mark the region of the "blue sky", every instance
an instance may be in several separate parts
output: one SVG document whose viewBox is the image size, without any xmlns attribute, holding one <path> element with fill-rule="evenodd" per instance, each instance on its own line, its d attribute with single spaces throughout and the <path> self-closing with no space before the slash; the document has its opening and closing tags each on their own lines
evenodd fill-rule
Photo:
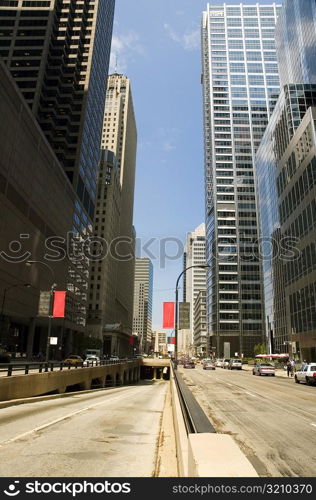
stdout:
<svg viewBox="0 0 316 500">
<path fill-rule="evenodd" d="M 113 40 L 110 72 L 114 72 L 116 58 L 118 72 L 127 75 L 131 81 L 138 135 L 137 169 L 136 180 L 134 222 L 139 241 L 138 248 L 142 248 L 152 237 L 156 240 L 148 248 L 154 255 L 153 329 L 162 329 L 162 302 L 174 300 L 175 281 L 182 268 L 182 258 L 166 260 L 165 265 L 159 255 L 160 241 L 165 238 L 176 238 L 184 243 L 187 233 L 195 229 L 204 219 L 203 148 L 202 121 L 202 91 L 200 81 L 201 68 L 200 61 L 200 23 L 202 11 L 206 9 L 207 2 L 200 0 L 116 0 Z M 175 255 L 178 249 L 178 243 L 165 243 L 168 254 Z M 229 4 L 240 3 L 232 0 Z M 150 256 L 143 252 L 141 256 Z"/>
</svg>

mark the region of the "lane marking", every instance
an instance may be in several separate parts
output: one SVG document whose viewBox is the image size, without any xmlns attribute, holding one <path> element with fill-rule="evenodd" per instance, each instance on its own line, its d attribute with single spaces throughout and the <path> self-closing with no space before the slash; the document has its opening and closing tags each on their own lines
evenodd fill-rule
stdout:
<svg viewBox="0 0 316 500">
<path fill-rule="evenodd" d="M 251 396 L 256 398 L 257 396 L 249 392 L 245 391 L 245 394 L 247 394 Z"/>
<path fill-rule="evenodd" d="M 46 428 L 54 425 L 65 420 L 89 410 L 115 401 L 120 400 L 122 395 L 121 395 L 108 399 L 105 401 L 94 404 L 63 416 L 56 419 L 47 423 L 25 432 L 8 440 L 4 441 L 0 444 L 0 448 L 3 446 L 11 443 L 28 436 Z M 131 394 L 126 397 L 132 396 L 135 397 L 135 393 Z M 144 392 L 142 390 L 138 390 L 136 393 Z"/>
<path fill-rule="evenodd" d="M 316 427 L 316 424 L 315 423 L 311 423 L 312 426 Z"/>
</svg>

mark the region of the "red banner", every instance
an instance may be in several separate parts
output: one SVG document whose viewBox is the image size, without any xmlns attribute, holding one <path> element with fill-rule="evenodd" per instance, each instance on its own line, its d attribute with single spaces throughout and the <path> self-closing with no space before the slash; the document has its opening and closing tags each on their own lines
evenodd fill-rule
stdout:
<svg viewBox="0 0 316 500">
<path fill-rule="evenodd" d="M 54 294 L 53 313 L 53 317 L 57 318 L 61 318 L 65 317 L 66 294 L 66 291 L 55 291 Z"/>
<path fill-rule="evenodd" d="M 164 302 L 163 305 L 163 328 L 174 328 L 175 305 L 175 303 L 173 302 Z"/>
<path fill-rule="evenodd" d="M 133 336 L 130 336 L 129 339 L 129 345 L 134 345 L 134 340 Z"/>
</svg>

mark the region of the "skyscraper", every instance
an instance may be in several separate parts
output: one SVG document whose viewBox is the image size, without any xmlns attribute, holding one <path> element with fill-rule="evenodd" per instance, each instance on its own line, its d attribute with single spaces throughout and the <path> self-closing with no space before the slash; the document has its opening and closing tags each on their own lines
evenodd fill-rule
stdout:
<svg viewBox="0 0 316 500">
<path fill-rule="evenodd" d="M 125 75 L 113 74 L 108 77 L 101 147 L 113 152 L 117 159 L 121 188 L 121 200 L 119 238 L 115 249 L 119 260 L 117 279 L 117 306 L 120 312 L 121 323 L 132 332 L 133 316 L 134 272 L 135 261 L 134 257 L 135 241 L 135 233 L 133 225 L 134 191 L 135 184 L 137 133 L 130 81 Z M 102 206 L 98 202 L 96 211 L 97 215 L 101 214 Z"/>
<path fill-rule="evenodd" d="M 315 307 L 316 291 L 314 272 L 316 264 L 315 228 L 316 220 L 316 140 L 315 127 L 316 105 L 316 67 L 314 55 L 316 48 L 316 6 L 313 0 L 286 0 L 277 23 L 276 35 L 277 53 L 280 66 L 280 74 L 282 86 L 280 95 L 256 156 L 256 166 L 261 226 L 261 232 L 265 241 L 270 241 L 270 252 L 263 254 L 265 309 L 268 322 L 268 335 L 272 349 L 289 352 L 291 356 L 313 361 L 316 353 L 315 331 L 316 327 L 316 311 Z"/>
<path fill-rule="evenodd" d="M 198 295 L 201 290 L 205 291 L 206 287 L 206 273 L 205 269 L 194 267 L 185 272 L 186 279 L 185 279 L 184 283 L 186 302 L 190 302 L 190 332 L 188 332 L 188 339 L 189 345 L 194 346 L 195 313 L 195 301 Z M 188 233 L 185 248 L 185 263 L 186 267 L 204 265 L 206 261 L 205 248 L 205 224 L 201 223 L 193 232 Z M 202 343 L 206 344 L 206 337 Z M 199 341 L 199 346 L 201 343 L 201 338 Z M 182 331 L 180 335 L 185 334 Z"/>
<path fill-rule="evenodd" d="M 77 199 L 74 208 L 73 226 L 69 228 L 80 242 L 90 232 L 95 205 L 97 174 L 104 108 L 104 103 L 110 51 L 115 0 L 84 0 L 80 1 L 68 0 L 57 0 L 37 1 L 15 0 L 8 2 L 1 2 L 0 13 L 0 54 L 37 119 L 76 192 Z M 73 259 L 73 265 L 69 273 L 69 288 L 78 302 L 77 311 L 78 323 L 84 326 L 88 270 L 88 260 L 82 256 L 78 259 Z"/>
<path fill-rule="evenodd" d="M 134 334 L 137 333 L 139 340 L 140 352 L 148 352 L 148 349 L 152 340 L 152 311 L 153 289 L 153 265 L 149 258 L 136 258 L 135 265 L 134 301 L 134 306 L 133 329 Z"/>
<path fill-rule="evenodd" d="M 264 334 L 264 319 L 262 311 L 262 285 L 258 243 L 258 225 L 256 192 L 254 180 L 254 157 L 279 93 L 279 80 L 275 46 L 275 24 L 280 7 L 274 3 L 270 5 L 250 4 L 228 5 L 208 5 L 202 17 L 202 69 L 204 128 L 205 194 L 207 262 L 211 267 L 207 274 L 207 320 L 210 345 L 217 346 L 217 355 L 223 355 L 223 342 L 230 342 L 231 352 L 252 356 L 254 345 L 262 342 Z"/>
</svg>

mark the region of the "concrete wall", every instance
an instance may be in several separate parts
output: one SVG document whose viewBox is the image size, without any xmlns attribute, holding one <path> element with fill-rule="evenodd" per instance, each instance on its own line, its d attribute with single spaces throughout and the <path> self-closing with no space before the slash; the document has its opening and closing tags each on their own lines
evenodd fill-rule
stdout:
<svg viewBox="0 0 316 500">
<path fill-rule="evenodd" d="M 98 379 L 98 382 L 101 387 L 110 386 L 117 386 L 138 381 L 140 372 L 139 361 L 131 362 L 88 368 L 74 368 L 42 373 L 36 373 L 25 375 L 16 375 L 0 378 L 0 401 L 4 401 L 41 395 L 56 391 L 63 394 L 69 386 L 78 385 L 80 389 L 87 390 L 91 388 L 92 380 Z"/>
</svg>

